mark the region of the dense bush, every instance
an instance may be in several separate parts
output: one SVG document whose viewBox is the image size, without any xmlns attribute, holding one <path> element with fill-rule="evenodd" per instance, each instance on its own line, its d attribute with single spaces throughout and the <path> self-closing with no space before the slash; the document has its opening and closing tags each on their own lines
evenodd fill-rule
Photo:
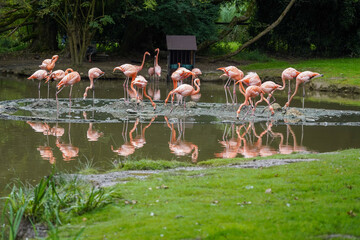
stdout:
<svg viewBox="0 0 360 240">
<path fill-rule="evenodd" d="M 304 0 L 298 0 L 280 24 L 271 32 L 258 41 L 253 47 L 276 53 L 283 53 L 300 56 L 360 56 L 360 18 L 358 17 L 360 13 L 360 1 L 356 0 L 318 0 L 314 1 Z M 289 2 L 291 0 L 256 0 L 257 6 L 257 11 L 250 29 L 250 33 L 254 35 L 276 20 Z"/>
</svg>

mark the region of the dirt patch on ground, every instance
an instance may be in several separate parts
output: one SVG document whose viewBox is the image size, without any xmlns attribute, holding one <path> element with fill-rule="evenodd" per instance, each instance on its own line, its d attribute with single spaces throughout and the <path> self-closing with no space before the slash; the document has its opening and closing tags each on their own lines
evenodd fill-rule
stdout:
<svg viewBox="0 0 360 240">
<path fill-rule="evenodd" d="M 130 179 L 145 179 L 149 176 L 153 174 L 181 171 L 196 171 L 201 170 L 208 169 L 208 167 L 183 167 L 167 170 L 155 170 L 133 171 L 123 171 L 107 173 L 103 174 L 81 175 L 68 175 L 71 177 L 77 177 L 80 179 L 91 182 L 94 185 L 100 187 L 107 187 L 112 186 L 118 183 L 126 183 Z M 299 162 L 305 162 L 316 161 L 319 159 L 267 159 L 263 160 L 250 160 L 246 162 L 224 166 L 224 167 L 239 168 L 262 168 L 282 165 Z"/>
</svg>

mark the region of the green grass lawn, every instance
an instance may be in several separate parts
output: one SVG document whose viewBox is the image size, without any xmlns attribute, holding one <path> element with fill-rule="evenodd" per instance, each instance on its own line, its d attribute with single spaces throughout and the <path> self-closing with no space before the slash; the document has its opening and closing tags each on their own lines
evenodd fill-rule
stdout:
<svg viewBox="0 0 360 240">
<path fill-rule="evenodd" d="M 320 160 L 260 169 L 212 168 L 191 172 L 182 171 L 156 174 L 145 180 L 133 180 L 125 184 L 118 184 L 115 189 L 121 193 L 121 199 L 105 207 L 80 216 L 71 218 L 70 222 L 59 229 L 62 238 L 70 238 L 84 228 L 81 239 L 329 239 L 335 235 L 342 239 L 352 236 L 360 237 L 360 149 L 328 154 L 290 155 L 285 158 L 315 158 Z M 244 159 L 223 160 L 220 164 L 212 159 L 202 164 L 209 165 L 236 164 Z"/>
<path fill-rule="evenodd" d="M 352 85 L 356 86 L 360 86 L 360 58 L 339 58 L 335 59 L 318 59 L 304 60 L 292 62 L 283 61 L 275 60 L 264 62 L 255 63 L 247 65 L 241 66 L 239 67 L 244 71 L 254 71 L 260 74 L 265 73 L 269 75 L 279 76 L 280 78 L 282 70 L 290 66 L 295 68 L 300 71 L 308 70 L 318 72 L 324 74 L 324 77 L 316 79 L 316 81 L 324 81 L 330 84 Z"/>
</svg>

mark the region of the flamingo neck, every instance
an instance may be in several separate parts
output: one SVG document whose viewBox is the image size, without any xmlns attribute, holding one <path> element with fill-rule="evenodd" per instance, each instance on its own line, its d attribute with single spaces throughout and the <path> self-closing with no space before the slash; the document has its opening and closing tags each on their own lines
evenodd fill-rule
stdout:
<svg viewBox="0 0 360 240">
<path fill-rule="evenodd" d="M 158 64 L 158 60 L 159 50 L 157 51 L 156 60 L 155 58 L 156 64 L 155 63 L 156 67 Z"/>
<path fill-rule="evenodd" d="M 196 89 L 197 90 L 193 91 L 193 95 L 194 95 L 200 92 L 200 90 L 199 81 L 195 81 L 194 84 L 196 88 Z"/>
<path fill-rule="evenodd" d="M 282 75 L 282 80 L 283 86 L 282 86 L 277 90 L 284 90 L 286 85 L 285 80 L 285 79 Z"/>
<path fill-rule="evenodd" d="M 146 52 L 143 57 L 143 60 L 138 72 L 142 70 L 145 60 L 146 56 Z"/>
</svg>

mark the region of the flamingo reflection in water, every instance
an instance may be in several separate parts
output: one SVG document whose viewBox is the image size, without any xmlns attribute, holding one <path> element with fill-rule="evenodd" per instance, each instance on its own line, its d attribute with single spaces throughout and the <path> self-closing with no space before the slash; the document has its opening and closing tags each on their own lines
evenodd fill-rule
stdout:
<svg viewBox="0 0 360 240">
<path fill-rule="evenodd" d="M 178 137 L 176 137 L 176 132 L 174 128 L 174 124 L 172 122 L 170 127 L 170 124 L 167 117 L 165 115 L 164 118 L 167 124 L 171 131 L 171 134 L 169 144 L 169 148 L 171 152 L 177 156 L 185 156 L 191 154 L 192 162 L 196 164 L 198 157 L 198 147 L 197 145 L 192 143 L 185 140 L 185 121 L 183 124 L 182 119 L 178 119 Z"/>
<path fill-rule="evenodd" d="M 143 128 L 141 123 L 141 128 L 140 130 L 141 134 L 137 134 L 134 139 L 133 137 L 133 133 L 135 131 L 131 130 L 129 134 L 130 140 L 130 142 L 135 148 L 136 149 L 142 148 L 146 143 L 145 133 L 148 127 L 149 128 L 153 122 L 156 118 L 156 116 L 150 120 L 150 122 L 144 127 Z M 134 127 L 137 131 L 137 127 L 139 123 L 139 118 L 137 118 L 135 123 Z"/>
<path fill-rule="evenodd" d="M 38 152 L 39 151 L 41 158 L 50 162 L 50 164 L 54 164 L 56 160 L 54 156 L 52 148 L 49 145 L 49 140 L 48 136 L 50 135 L 50 127 L 47 123 L 37 122 L 33 122 L 27 121 L 26 123 L 30 125 L 34 131 L 38 133 L 42 133 L 47 136 L 47 140 L 46 143 L 42 146 L 37 147 Z"/>
<path fill-rule="evenodd" d="M 234 137 L 235 127 L 234 123 L 232 123 L 230 128 L 226 123 L 224 131 L 222 138 L 222 141 L 219 141 L 219 142 L 222 146 L 224 148 L 222 152 L 218 153 L 215 153 L 215 157 L 220 158 L 234 158 L 237 156 L 238 152 L 238 148 L 240 147 L 241 143 L 241 142 L 240 138 L 236 138 Z M 231 137 L 229 140 L 228 138 L 230 134 L 230 130 L 232 132 Z"/>
<path fill-rule="evenodd" d="M 120 156 L 124 156 L 125 158 L 131 155 L 135 152 L 135 148 L 134 145 L 129 142 L 127 137 L 128 123 L 128 119 L 124 122 L 123 126 L 122 135 L 124 142 L 119 148 L 115 149 L 114 148 L 112 144 L 111 146 L 111 150 L 115 153 L 116 153 Z M 131 140 L 132 138 L 132 132 L 135 131 L 136 127 L 136 123 L 134 123 L 134 125 L 132 129 L 131 129 L 129 133 L 129 138 L 131 134 Z"/>
<path fill-rule="evenodd" d="M 60 137 L 57 137 L 56 140 L 56 145 L 62 153 L 63 159 L 64 161 L 68 161 L 75 160 L 76 157 L 78 157 L 79 149 L 79 148 L 72 145 L 71 140 L 71 130 L 70 132 L 71 127 L 71 123 L 69 123 L 68 130 L 68 142 L 70 143 L 64 143 L 62 142 Z"/>
<path fill-rule="evenodd" d="M 262 157 L 274 155 L 278 151 L 268 145 L 268 140 L 264 146 L 263 143 L 263 138 L 265 134 L 268 134 L 271 129 L 272 124 L 271 122 L 267 124 L 267 128 L 265 129 L 259 134 L 256 133 L 256 130 L 253 122 L 249 122 L 249 124 L 242 135 L 240 135 L 241 128 L 245 126 L 246 125 L 239 126 L 237 129 L 237 133 L 238 137 L 242 140 L 243 144 L 243 148 L 239 148 L 239 153 L 240 153 L 246 158 L 250 158 L 258 156 L 262 156 Z M 250 129 L 252 130 L 250 133 Z M 257 139 L 256 141 L 254 140 Z"/>
<path fill-rule="evenodd" d="M 279 149 L 279 153 L 282 154 L 291 154 L 297 152 L 306 152 L 308 151 L 306 147 L 302 145 L 303 137 L 303 129 L 302 127 L 302 132 L 301 141 L 300 145 L 298 145 L 295 133 L 294 132 L 289 124 L 286 125 L 287 129 L 286 138 L 286 142 L 284 143 L 285 137 L 284 139 L 284 134 L 283 134 L 279 132 L 275 132 L 271 131 L 274 136 L 276 137 L 280 137 Z M 291 134 L 293 143 L 292 146 L 289 142 L 289 133 Z"/>
<path fill-rule="evenodd" d="M 93 123 L 91 122 L 89 122 L 89 126 L 87 132 L 87 137 L 88 141 L 98 141 L 101 136 L 102 138 L 103 134 L 104 133 L 94 130 L 93 127 Z M 86 121 L 87 119 L 87 114 L 84 110 L 83 115 Z"/>
</svg>

